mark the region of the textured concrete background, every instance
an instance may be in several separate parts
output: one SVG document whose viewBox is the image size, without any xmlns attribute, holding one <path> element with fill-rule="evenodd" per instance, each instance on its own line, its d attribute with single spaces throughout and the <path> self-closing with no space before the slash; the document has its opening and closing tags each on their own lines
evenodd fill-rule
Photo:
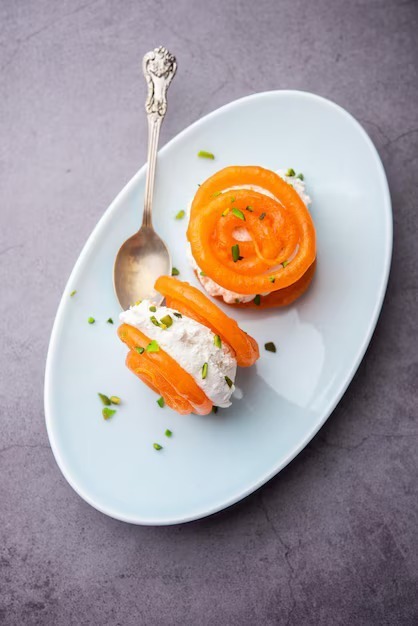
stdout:
<svg viewBox="0 0 418 626">
<path fill-rule="evenodd" d="M 267 624 L 416 624 L 418 619 L 417 342 L 417 237 L 418 167 L 417 2 L 400 1 L 274 0 L 194 2 L 43 0 L 0 0 L 0 314 L 1 336 L 0 365 L 0 622 L 8 625 Z M 58 470 L 48 444 L 43 417 L 43 376 L 48 340 L 59 298 L 69 273 L 89 233 L 108 204 L 145 159 L 144 86 L 140 71 L 141 54 L 162 42 L 176 53 L 180 69 L 170 91 L 170 114 L 162 130 L 163 143 L 204 113 L 240 96 L 266 89 L 295 88 L 314 91 L 343 105 L 363 123 L 382 156 L 392 192 L 395 222 L 394 258 L 389 288 L 380 322 L 365 359 L 344 398 L 324 428 L 299 457 L 263 489 L 236 506 L 212 518 L 178 527 L 146 528 L 119 523 L 93 510 L 72 491 Z"/>
</svg>

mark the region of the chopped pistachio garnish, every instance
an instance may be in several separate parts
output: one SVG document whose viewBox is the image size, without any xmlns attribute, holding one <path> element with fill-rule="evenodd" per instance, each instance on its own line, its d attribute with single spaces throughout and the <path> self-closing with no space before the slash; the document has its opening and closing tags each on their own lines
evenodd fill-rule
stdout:
<svg viewBox="0 0 418 626">
<path fill-rule="evenodd" d="M 202 367 L 202 379 L 206 379 L 208 371 L 208 364 L 206 361 Z"/>
<path fill-rule="evenodd" d="M 236 199 L 233 195 L 230 199 L 231 202 L 235 202 Z"/>
<path fill-rule="evenodd" d="M 229 387 L 230 389 L 233 385 L 233 381 L 227 376 L 225 376 L 225 380 L 227 384 Z"/>
<path fill-rule="evenodd" d="M 136 345 L 135 350 L 140 354 L 144 354 L 142 353 L 146 350 L 143 347 L 137 346 Z"/>
<path fill-rule="evenodd" d="M 70 297 L 73 297 L 77 292 L 78 291 L 74 290 L 70 293 Z"/>
<path fill-rule="evenodd" d="M 269 280 L 272 284 L 273 283 L 275 282 L 275 277 L 273 276 L 269 276 Z"/>
<path fill-rule="evenodd" d="M 290 261 L 286 260 L 282 263 L 282 267 L 284 268 L 290 263 L 288 262 Z"/>
<path fill-rule="evenodd" d="M 266 342 L 264 346 L 266 351 L 270 351 L 271 352 L 276 353 L 276 347 L 274 343 L 272 342 Z"/>
<path fill-rule="evenodd" d="M 101 400 L 103 404 L 103 405 L 108 406 L 111 404 L 111 400 L 108 396 L 104 395 L 106 394 L 98 393 L 98 395 Z"/>
<path fill-rule="evenodd" d="M 244 221 L 245 221 L 245 216 L 243 212 L 235 207 L 232 208 L 232 213 L 238 218 Z"/>
<path fill-rule="evenodd" d="M 197 156 L 201 158 L 215 159 L 215 158 L 214 154 L 204 150 L 200 150 Z"/>
<path fill-rule="evenodd" d="M 301 180 L 302 181 L 304 180 L 304 176 L 303 173 L 300 173 L 295 177 Z"/>
<path fill-rule="evenodd" d="M 160 321 L 166 328 L 170 327 L 173 323 L 173 321 L 172 317 L 168 314 L 163 317 L 162 317 Z"/>
<path fill-rule="evenodd" d="M 140 305 L 142 301 L 143 300 L 139 299 L 134 303 L 134 306 Z"/>
<path fill-rule="evenodd" d="M 110 402 L 115 405 L 119 405 L 121 403 L 121 399 L 117 396 L 114 396 L 114 395 L 110 397 Z"/>
<path fill-rule="evenodd" d="M 218 406 L 213 405 L 212 410 L 212 411 L 215 415 L 218 411 Z"/>
<path fill-rule="evenodd" d="M 218 192 L 214 192 L 212 195 L 212 197 L 216 197 L 220 195 L 221 195 L 222 192 L 220 191 L 216 191 Z"/>
<path fill-rule="evenodd" d="M 219 348 L 223 347 L 222 346 L 222 341 L 219 335 L 215 335 L 214 338 L 214 345 Z"/>
<path fill-rule="evenodd" d="M 295 176 L 295 170 L 293 168 L 289 168 L 286 172 L 285 175 L 291 177 Z"/>
<path fill-rule="evenodd" d="M 95 319 L 93 317 L 89 317 L 88 320 L 87 320 L 89 324 L 93 324 L 95 323 Z"/>
<path fill-rule="evenodd" d="M 178 220 L 182 219 L 185 215 L 185 211 L 183 210 L 181 210 L 176 214 L 175 219 Z"/>
<path fill-rule="evenodd" d="M 112 324 L 114 323 L 112 318 L 108 318 L 107 321 L 108 324 Z"/>
<path fill-rule="evenodd" d="M 236 244 L 231 247 L 232 257 L 234 262 L 237 262 L 239 259 L 240 255 L 239 244 Z"/>
<path fill-rule="evenodd" d="M 116 412 L 116 410 L 112 409 L 107 408 L 109 407 L 104 407 L 102 411 L 102 414 L 105 420 L 106 420 L 113 416 Z"/>
<path fill-rule="evenodd" d="M 169 438 L 171 437 L 173 433 L 172 432 L 171 430 L 167 429 L 165 431 L 165 436 Z"/>
<path fill-rule="evenodd" d="M 229 208 L 225 209 L 222 213 L 222 216 L 225 217 L 230 211 L 230 209 Z"/>
<path fill-rule="evenodd" d="M 173 267 L 172 270 L 171 275 L 173 276 L 177 276 L 181 273 L 180 272 L 176 267 Z"/>
<path fill-rule="evenodd" d="M 200 276 L 207 276 L 207 274 L 203 271 L 198 272 L 200 273 Z"/>
<path fill-rule="evenodd" d="M 165 401 L 163 397 L 162 396 L 156 401 L 158 405 L 159 405 L 161 409 L 162 408 L 165 406 Z"/>
<path fill-rule="evenodd" d="M 155 316 L 150 316 L 150 321 L 156 326 L 160 326 L 160 322 L 157 320 Z"/>
<path fill-rule="evenodd" d="M 153 340 L 147 345 L 146 350 L 147 352 L 151 353 L 158 352 L 160 348 L 158 342 L 155 340 Z"/>
<path fill-rule="evenodd" d="M 246 207 L 246 210 L 250 212 L 253 212 L 253 209 L 250 205 Z"/>
<path fill-rule="evenodd" d="M 254 299 L 254 301 L 253 299 L 255 305 L 259 306 L 261 301 L 261 296 L 258 294 L 257 294 Z"/>
<path fill-rule="evenodd" d="M 182 314 L 178 312 L 176 312 L 173 313 L 176 317 L 181 318 L 182 318 Z"/>
<path fill-rule="evenodd" d="M 154 312 L 156 312 L 157 309 L 156 306 L 150 306 L 149 309 L 149 311 Z"/>
<path fill-rule="evenodd" d="M 158 451 L 164 448 L 160 445 L 161 444 L 155 443 L 153 445 L 154 449 Z"/>
<path fill-rule="evenodd" d="M 260 220 L 263 220 L 265 217 L 266 215 L 267 214 L 263 212 L 259 217 Z"/>
</svg>

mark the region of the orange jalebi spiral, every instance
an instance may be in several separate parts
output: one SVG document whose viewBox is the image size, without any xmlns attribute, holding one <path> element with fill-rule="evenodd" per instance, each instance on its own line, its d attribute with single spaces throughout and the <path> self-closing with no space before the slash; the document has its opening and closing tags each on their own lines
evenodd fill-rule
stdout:
<svg viewBox="0 0 418 626">
<path fill-rule="evenodd" d="M 246 333 L 239 328 L 237 322 L 224 313 L 218 306 L 211 301 L 198 289 L 185 282 L 180 281 L 168 276 L 163 276 L 156 280 L 155 289 L 165 297 L 168 305 L 210 328 L 214 333 L 219 335 L 235 352 L 235 357 L 239 366 L 243 367 L 252 366 L 259 357 L 259 349 L 256 341 Z"/>
<path fill-rule="evenodd" d="M 244 295 L 268 293 L 288 289 L 287 293 L 273 299 L 273 293 L 265 299 L 264 306 L 279 306 L 291 302 L 307 288 L 313 275 L 313 267 L 316 257 L 315 229 L 309 212 L 294 188 L 272 171 L 256 166 L 232 166 L 219 171 L 200 186 L 193 200 L 187 234 L 194 259 L 202 271 L 224 289 Z M 243 186 L 260 187 L 262 191 L 245 188 Z M 244 241 L 241 233 L 244 227 L 246 232 Z M 269 192 L 274 198 L 264 193 Z"/>
</svg>

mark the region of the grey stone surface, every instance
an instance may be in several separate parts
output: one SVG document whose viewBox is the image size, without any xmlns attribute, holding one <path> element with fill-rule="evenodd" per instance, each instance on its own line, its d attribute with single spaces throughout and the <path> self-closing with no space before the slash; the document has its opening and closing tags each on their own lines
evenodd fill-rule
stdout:
<svg viewBox="0 0 418 626">
<path fill-rule="evenodd" d="M 1 328 L 0 437 L 0 622 L 7 625 L 268 624 L 367 624 L 409 625 L 418 622 L 417 339 L 417 238 L 418 168 L 417 2 L 400 1 L 285 0 L 178 2 L 83 0 L 0 0 L 0 322 Z M 170 528 L 135 527 L 109 519 L 83 502 L 69 487 L 57 468 L 48 444 L 43 418 L 43 375 L 48 340 L 61 291 L 86 238 L 108 204 L 145 158 L 144 86 L 139 69 L 141 54 L 162 42 L 177 54 L 180 69 L 170 92 L 170 114 L 161 134 L 164 142 L 205 113 L 233 99 L 257 91 L 280 88 L 312 90 L 343 105 L 362 122 L 376 144 L 387 171 L 393 199 L 395 226 L 394 257 L 389 287 L 382 315 L 367 355 L 347 393 L 323 429 L 299 457 L 264 488 L 231 509 L 203 521 Z"/>
</svg>

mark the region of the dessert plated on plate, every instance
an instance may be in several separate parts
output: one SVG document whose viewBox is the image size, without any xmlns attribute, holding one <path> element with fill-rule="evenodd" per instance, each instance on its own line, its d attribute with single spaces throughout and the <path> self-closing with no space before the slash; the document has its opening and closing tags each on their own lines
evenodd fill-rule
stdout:
<svg viewBox="0 0 418 626">
<path fill-rule="evenodd" d="M 316 241 L 314 224 L 308 208 L 310 200 L 305 191 L 303 174 L 296 175 L 294 170 L 274 172 L 258 166 L 231 166 L 220 170 L 200 185 L 191 205 L 187 233 L 191 263 L 201 284 L 211 296 L 220 297 L 228 304 L 250 307 L 272 307 L 288 305 L 304 293 L 309 286 L 314 275 L 316 263 Z"/>
<path fill-rule="evenodd" d="M 120 314 L 121 325 L 118 329 L 119 338 L 130 347 L 126 361 L 127 367 L 153 390 L 162 396 L 166 404 L 181 414 L 196 413 L 202 415 L 210 413 L 214 407 L 228 407 L 231 403 L 237 366 L 249 367 L 260 357 L 257 342 L 238 327 L 237 322 L 229 317 L 195 287 L 168 276 L 162 276 L 156 281 L 155 289 L 166 298 L 166 306 L 157 306 L 147 299 L 139 302 Z"/>
<path fill-rule="evenodd" d="M 315 229 L 308 208 L 311 199 L 306 195 L 303 175 L 292 170 L 277 173 L 257 166 L 232 166 L 220 170 L 201 185 L 192 202 L 187 232 L 190 259 L 201 284 L 210 295 L 223 298 L 226 303 L 247 307 L 271 307 L 289 305 L 308 288 L 314 274 L 316 261 Z M 120 315 L 119 337 L 130 347 L 126 362 L 129 369 L 152 389 L 160 394 L 166 404 L 181 414 L 195 413 L 205 415 L 215 407 L 228 407 L 231 403 L 237 366 L 251 366 L 260 357 L 257 343 L 198 289 L 172 277 L 162 276 L 155 282 L 155 290 L 165 297 L 166 306 L 157 306 L 149 299 L 140 300 Z"/>
</svg>

